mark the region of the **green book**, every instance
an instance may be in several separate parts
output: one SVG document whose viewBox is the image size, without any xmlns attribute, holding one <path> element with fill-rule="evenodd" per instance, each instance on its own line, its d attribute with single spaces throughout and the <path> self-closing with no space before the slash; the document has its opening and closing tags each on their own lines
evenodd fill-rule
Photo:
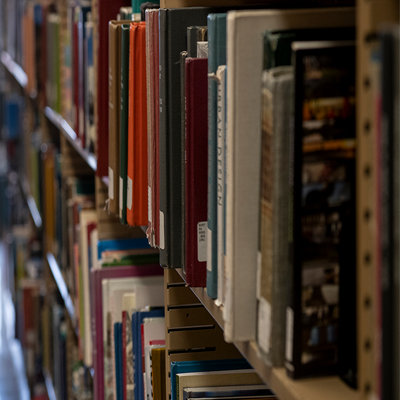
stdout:
<svg viewBox="0 0 400 400">
<path fill-rule="evenodd" d="M 137 0 L 132 0 L 132 10 L 133 14 L 140 14 L 141 12 L 141 7 L 140 9 L 141 4 L 146 2 L 147 1 Z M 151 0 L 151 3 L 160 3 L 160 1 L 158 0 Z"/>
<path fill-rule="evenodd" d="M 130 24 L 125 24 L 121 26 L 121 104 L 120 137 L 120 178 L 119 186 L 120 190 L 119 201 L 119 217 L 122 224 L 127 224 L 126 214 L 127 200 L 127 154 L 128 132 L 128 116 L 129 94 L 129 59 L 130 37 Z"/>
<path fill-rule="evenodd" d="M 320 40 L 328 41 L 333 40 L 351 40 L 355 39 L 355 28 L 330 28 L 328 29 L 308 29 L 298 30 L 276 31 L 266 31 L 264 34 L 264 54 L 263 69 L 268 69 L 280 66 L 287 66 L 291 65 L 292 57 L 291 43 L 295 41 L 315 41 L 317 37 Z"/>
<path fill-rule="evenodd" d="M 121 7 L 119 13 L 122 21 L 123 20 L 132 20 L 132 7 Z"/>
</svg>

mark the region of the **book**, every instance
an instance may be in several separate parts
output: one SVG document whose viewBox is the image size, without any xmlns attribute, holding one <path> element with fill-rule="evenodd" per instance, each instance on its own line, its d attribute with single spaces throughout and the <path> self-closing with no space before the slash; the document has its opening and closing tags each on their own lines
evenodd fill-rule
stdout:
<svg viewBox="0 0 400 400">
<path fill-rule="evenodd" d="M 286 340 L 285 365 L 289 375 L 295 378 L 317 374 L 338 373 L 338 358 L 339 334 L 342 329 L 354 323 L 355 297 L 355 166 L 355 52 L 354 41 L 331 42 L 293 42 L 292 47 L 294 52 L 295 78 L 294 94 L 295 98 L 293 131 L 290 136 L 291 155 L 289 180 L 291 195 L 289 199 L 289 263 L 293 271 L 292 290 L 286 313 Z M 346 358 L 350 360 L 355 349 L 348 346 Z M 316 147 L 311 145 L 316 143 L 327 144 Z M 346 339 L 343 344 L 352 343 Z M 342 284 L 347 290 L 343 293 Z M 314 104 L 317 98 L 319 106 Z M 295 331 L 301 334 L 293 335 Z"/>
<path fill-rule="evenodd" d="M 165 375 L 166 377 L 165 368 L 165 348 L 154 348 L 151 350 L 152 370 L 152 396 L 154 400 L 164 400 L 166 395 L 166 382 Z"/>
<path fill-rule="evenodd" d="M 115 279 L 134 276 L 139 277 L 162 275 L 162 269 L 157 265 L 147 266 L 128 266 L 100 269 L 95 269 L 90 272 L 91 278 L 91 300 L 92 306 L 91 310 L 92 314 L 92 341 L 97 352 L 93 354 L 93 364 L 96 372 L 94 376 L 94 384 L 96 392 L 102 399 L 104 396 L 104 357 L 103 344 L 104 340 L 103 333 L 103 315 L 102 292 L 102 279 Z"/>
<path fill-rule="evenodd" d="M 186 241 L 185 250 L 186 283 L 191 286 L 206 287 L 207 269 L 206 265 L 207 257 L 207 180 L 207 113 L 208 109 L 207 80 L 208 58 L 186 58 L 185 86 L 186 108 L 186 157 L 185 204 L 186 226 L 185 235 Z"/>
<path fill-rule="evenodd" d="M 207 26 L 192 26 L 187 28 L 187 47 L 188 57 L 195 58 L 197 57 L 197 43 L 200 41 L 207 41 L 207 33 L 208 31 Z"/>
<path fill-rule="evenodd" d="M 119 215 L 119 207 L 120 203 L 119 198 L 120 191 L 119 187 L 120 179 L 119 180 L 120 173 L 119 169 L 120 163 L 120 131 L 121 109 L 121 43 L 122 25 L 129 26 L 130 21 L 117 21 L 113 20 L 109 22 L 109 106 L 108 110 L 109 114 L 109 122 L 108 153 L 109 160 L 108 171 L 109 182 L 108 189 L 109 202 L 108 205 L 109 212 Z"/>
<path fill-rule="evenodd" d="M 132 148 L 133 152 L 128 153 L 127 187 L 127 221 L 130 226 L 145 226 L 148 222 L 148 206 L 147 202 L 148 198 L 148 187 L 147 180 L 148 176 L 147 165 L 147 113 L 146 90 L 146 68 L 145 45 L 145 22 L 138 23 L 132 23 L 130 33 L 130 71 L 129 108 L 128 141 L 128 148 Z"/>
<path fill-rule="evenodd" d="M 96 173 L 98 177 L 108 176 L 108 100 L 108 54 L 109 50 L 108 31 L 108 22 L 116 17 L 121 7 L 130 5 L 128 0 L 116 0 L 111 2 L 107 0 L 97 0 L 97 7 L 93 7 L 93 16 L 98 34 L 96 38 L 96 65 L 97 69 L 96 86 L 96 122 L 97 144 L 97 168 Z"/>
<path fill-rule="evenodd" d="M 245 359 L 234 359 L 230 360 L 218 360 L 196 361 L 189 361 L 171 362 L 170 372 L 171 388 L 171 400 L 177 400 L 177 391 L 173 388 L 177 387 L 176 379 L 176 375 L 179 373 L 200 372 L 211 371 L 238 370 L 246 369 L 251 367 Z"/>
<path fill-rule="evenodd" d="M 208 100 L 209 104 L 208 123 L 208 198 L 207 221 L 207 294 L 214 299 L 218 299 L 218 268 L 221 268 L 221 250 L 218 246 L 218 240 L 220 236 L 218 229 L 218 206 L 222 204 L 222 198 L 218 189 L 218 171 L 223 170 L 218 168 L 218 126 L 217 111 L 218 85 L 215 76 L 218 66 L 222 65 L 226 65 L 226 13 L 219 14 L 210 14 L 207 19 L 207 23 L 209 44 L 208 71 L 209 75 L 208 82 Z"/>
<path fill-rule="evenodd" d="M 266 30 L 302 29 L 338 27 L 354 27 L 354 10 L 350 8 L 323 8 L 321 9 L 284 10 L 231 11 L 227 17 L 227 99 L 227 179 L 226 236 L 227 249 L 226 262 L 227 262 L 226 275 L 227 283 L 224 310 L 225 329 L 224 333 L 226 341 L 239 340 L 254 340 L 256 336 L 257 303 L 256 298 L 256 278 L 257 262 L 260 189 L 261 108 L 260 86 L 262 70 L 262 33 Z"/>
<path fill-rule="evenodd" d="M 142 365 L 141 326 L 145 318 L 151 318 L 164 317 L 164 308 L 154 308 L 158 305 L 162 305 L 154 303 L 152 304 L 149 303 L 148 306 L 154 306 L 150 311 L 139 311 L 132 314 L 132 333 L 133 349 L 134 371 L 134 398 L 144 398 L 144 385 L 143 380 Z"/>
<path fill-rule="evenodd" d="M 271 390 L 267 385 L 264 384 L 260 385 L 240 385 L 232 386 L 210 387 L 186 388 L 183 391 L 183 400 L 201 398 L 253 398 L 275 396 Z"/>
<path fill-rule="evenodd" d="M 251 369 L 245 369 L 243 370 L 215 371 L 180 373 L 176 375 L 176 384 L 177 400 L 183 400 L 183 389 L 189 387 L 202 387 L 207 386 L 212 387 L 216 386 L 239 385 L 261 384 L 263 383 L 261 379 L 255 371 Z"/>
<path fill-rule="evenodd" d="M 127 221 L 126 216 L 127 192 L 127 158 L 128 126 L 129 87 L 129 61 L 130 39 L 130 25 L 121 25 L 121 87 L 120 91 L 121 95 L 121 102 L 119 148 L 119 216 L 121 223 L 126 225 Z"/>
<path fill-rule="evenodd" d="M 98 249 L 97 260 L 101 260 L 103 252 L 110 251 L 124 251 L 142 249 L 150 249 L 148 242 L 145 238 L 138 238 L 134 239 L 117 239 L 99 240 L 97 245 Z"/>
<path fill-rule="evenodd" d="M 293 99 L 293 90 L 294 72 L 292 66 L 282 66 L 263 71 L 262 80 L 262 137 L 261 160 L 261 199 L 260 248 L 261 264 L 259 272 L 260 279 L 258 283 L 258 309 L 257 340 L 260 348 L 265 356 L 265 361 L 272 366 L 283 366 L 285 349 L 286 306 L 290 293 L 286 282 L 291 281 L 292 271 L 289 266 L 288 223 L 287 217 L 289 212 L 289 143 L 290 121 Z"/>
<path fill-rule="evenodd" d="M 180 71 L 179 58 L 180 52 L 186 50 L 186 31 L 188 26 L 205 26 L 207 15 L 213 9 L 192 7 L 194 8 L 170 9 L 160 9 L 160 90 L 160 130 L 159 157 L 160 167 L 159 171 L 160 193 L 160 264 L 168 268 L 177 268 L 182 266 L 181 250 L 176 246 L 172 246 L 172 243 L 181 243 L 182 228 L 181 220 L 183 211 L 181 201 L 181 172 L 180 163 L 175 161 L 181 159 L 181 151 L 180 140 L 181 136 L 180 99 Z"/>
</svg>

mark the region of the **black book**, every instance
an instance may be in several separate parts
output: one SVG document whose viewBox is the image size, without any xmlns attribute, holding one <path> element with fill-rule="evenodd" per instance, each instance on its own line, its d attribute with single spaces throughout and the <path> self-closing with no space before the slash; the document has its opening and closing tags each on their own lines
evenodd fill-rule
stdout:
<svg viewBox="0 0 400 400">
<path fill-rule="evenodd" d="M 355 135 L 355 42 L 337 42 L 296 42 L 292 45 L 295 68 L 295 99 L 293 131 L 291 135 L 291 162 L 290 181 L 291 189 L 289 231 L 290 261 L 293 272 L 291 299 L 287 308 L 287 338 L 285 364 L 289 375 L 294 378 L 324 374 L 340 374 L 354 387 L 356 383 L 356 306 L 355 163 L 356 148 Z"/>
</svg>

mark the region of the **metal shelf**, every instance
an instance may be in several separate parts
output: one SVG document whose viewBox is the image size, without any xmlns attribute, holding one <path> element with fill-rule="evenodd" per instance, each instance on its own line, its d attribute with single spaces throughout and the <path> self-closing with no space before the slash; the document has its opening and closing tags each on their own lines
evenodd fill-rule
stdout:
<svg viewBox="0 0 400 400">
<path fill-rule="evenodd" d="M 55 111 L 49 107 L 45 107 L 44 112 L 45 116 L 55 125 L 66 138 L 73 147 L 77 152 L 86 162 L 95 173 L 97 169 L 97 160 L 95 156 L 83 148 L 82 147 L 79 139 L 76 133 L 64 118 L 59 114 Z"/>
<path fill-rule="evenodd" d="M 51 270 L 56 283 L 60 293 L 62 297 L 66 308 L 77 336 L 80 336 L 77 328 L 77 320 L 74 306 L 68 290 L 67 286 L 63 277 L 59 266 L 53 254 L 49 252 L 46 254 L 48 264 Z"/>
<path fill-rule="evenodd" d="M 360 392 L 354 390 L 349 387 L 339 378 L 335 376 L 313 378 L 309 378 L 298 380 L 294 380 L 288 377 L 284 368 L 272 368 L 266 365 L 262 359 L 256 342 L 235 342 L 233 343 L 240 352 L 246 358 L 266 384 L 268 384 L 280 400 L 315 400 L 319 399 L 328 400 L 359 400 L 361 396 Z M 208 296 L 205 288 L 191 288 L 192 291 L 222 329 L 224 329 L 223 311 L 223 307 L 217 305 L 215 301 Z M 183 279 L 182 271 L 178 268 L 177 271 Z"/>
<path fill-rule="evenodd" d="M 42 227 L 42 219 L 34 198 L 33 197 L 30 193 L 30 191 L 29 184 L 25 176 L 20 177 L 20 182 L 23 194 L 24 197 L 26 201 L 32 218 L 35 225 L 37 229 L 41 229 Z"/>
<path fill-rule="evenodd" d="M 14 61 L 8 52 L 4 51 L 1 54 L 0 60 L 5 67 L 13 76 L 19 85 L 26 91 L 28 83 L 28 77 L 24 70 Z M 36 90 L 32 90 L 30 93 L 26 92 L 31 99 L 35 100 L 37 96 Z"/>
<path fill-rule="evenodd" d="M 49 400 L 57 400 L 51 376 L 48 370 L 47 369 L 43 369 L 43 375 L 45 379 L 45 383 Z"/>
</svg>

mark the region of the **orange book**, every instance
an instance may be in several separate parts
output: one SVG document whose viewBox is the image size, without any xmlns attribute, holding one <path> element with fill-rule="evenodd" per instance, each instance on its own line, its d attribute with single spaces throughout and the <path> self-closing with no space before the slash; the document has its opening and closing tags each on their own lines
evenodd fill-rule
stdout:
<svg viewBox="0 0 400 400">
<path fill-rule="evenodd" d="M 147 225 L 148 221 L 147 202 L 147 181 L 148 177 L 147 170 L 147 105 L 146 78 L 145 32 L 145 22 L 131 23 L 130 34 L 130 58 L 129 81 L 128 152 L 127 189 L 127 220 L 128 224 L 134 226 Z"/>
</svg>

